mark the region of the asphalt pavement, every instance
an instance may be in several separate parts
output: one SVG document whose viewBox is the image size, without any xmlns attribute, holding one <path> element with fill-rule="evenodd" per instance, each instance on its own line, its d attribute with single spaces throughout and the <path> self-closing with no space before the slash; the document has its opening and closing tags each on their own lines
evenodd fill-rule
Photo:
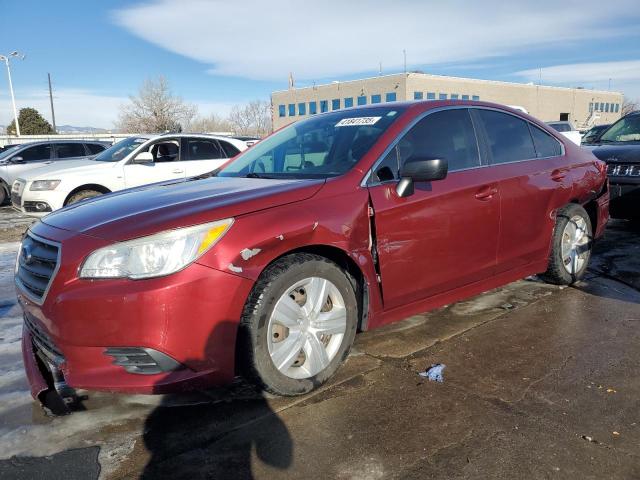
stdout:
<svg viewBox="0 0 640 480">
<path fill-rule="evenodd" d="M 588 277 L 574 287 L 549 286 L 532 277 L 479 296 L 357 337 L 351 356 L 330 384 L 311 394 L 293 399 L 265 396 L 240 380 L 229 387 L 191 394 L 164 396 L 133 396 L 86 392 L 82 410 L 68 417 L 48 418 L 28 396 L 19 357 L 20 316 L 10 291 L 10 274 L 0 274 L 0 460 L 0 478 L 32 478 L 45 472 L 47 478 L 216 478 L 296 479 L 555 478 L 640 478 L 640 349 L 640 230 L 624 222 L 612 222 L 603 241 L 598 243 Z M 433 364 L 445 364 L 443 383 L 429 381 L 418 374 Z M 13 260 L 16 244 L 0 244 L 0 266 L 4 273 Z"/>
</svg>

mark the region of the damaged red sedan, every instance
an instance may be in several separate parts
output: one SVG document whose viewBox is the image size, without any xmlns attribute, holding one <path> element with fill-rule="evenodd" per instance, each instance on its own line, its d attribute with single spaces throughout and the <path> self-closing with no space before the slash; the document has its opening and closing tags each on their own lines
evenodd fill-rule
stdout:
<svg viewBox="0 0 640 480">
<path fill-rule="evenodd" d="M 594 239 L 602 234 L 609 214 L 605 164 L 526 114 L 491 103 L 435 101 L 378 105 L 320 114 L 282 129 L 210 175 L 118 192 L 70 206 L 45 217 L 25 234 L 16 266 L 17 295 L 24 311 L 23 357 L 34 395 L 77 388 L 123 392 L 156 393 L 223 384 L 240 374 L 252 379 L 270 392 L 287 396 L 306 393 L 330 379 L 347 356 L 357 331 L 374 328 L 537 273 L 553 284 L 571 284 L 586 272 Z"/>
</svg>

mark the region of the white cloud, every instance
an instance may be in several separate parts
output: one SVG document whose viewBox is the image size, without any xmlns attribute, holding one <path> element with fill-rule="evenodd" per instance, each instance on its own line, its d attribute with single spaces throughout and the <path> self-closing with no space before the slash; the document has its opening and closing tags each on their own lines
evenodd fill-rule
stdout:
<svg viewBox="0 0 640 480">
<path fill-rule="evenodd" d="M 640 97 L 640 60 L 580 63 L 558 65 L 537 69 L 531 69 L 515 72 L 513 75 L 537 82 L 541 76 L 543 83 L 583 86 L 588 88 L 607 89 L 611 80 L 611 90 L 622 91 L 630 97 Z"/>
<path fill-rule="evenodd" d="M 54 91 L 54 103 L 57 125 L 89 126 L 110 129 L 117 118 L 120 105 L 128 101 L 128 97 L 110 96 L 84 90 L 60 88 Z M 51 114 L 48 91 L 40 89 L 27 89 L 15 90 L 17 109 L 28 107 L 36 108 L 45 118 L 51 122 Z M 9 95 L 5 90 L 0 95 L 0 124 L 7 125 L 13 120 L 13 112 Z"/>
<path fill-rule="evenodd" d="M 501 0 L 472 1 L 452 0 L 446 2 L 399 0 L 391 2 L 381 0 L 359 1 L 330 0 L 303 2 L 299 0 L 245 1 L 209 0 L 156 0 L 114 11 L 115 21 L 135 35 L 168 50 L 210 65 L 210 73 L 256 79 L 286 79 L 290 70 L 298 79 L 316 79 L 376 70 L 380 61 L 387 71 L 402 69 L 402 50 L 406 48 L 409 65 L 429 65 L 472 61 L 513 54 L 543 47 L 566 45 L 624 33 L 615 21 L 640 15 L 636 0 L 615 0 L 602 9 L 602 2 L 542 0 L 534 2 L 505 2 Z"/>
</svg>

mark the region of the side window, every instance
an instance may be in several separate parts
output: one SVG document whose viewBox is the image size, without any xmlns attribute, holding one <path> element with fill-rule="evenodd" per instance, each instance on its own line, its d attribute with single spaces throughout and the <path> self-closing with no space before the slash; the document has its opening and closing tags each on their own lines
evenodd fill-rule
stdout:
<svg viewBox="0 0 640 480">
<path fill-rule="evenodd" d="M 89 144 L 85 144 L 91 155 L 94 155 L 99 153 L 105 150 L 107 148 L 103 145 L 101 144 L 97 144 L 87 143 Z"/>
<path fill-rule="evenodd" d="M 537 158 L 544 158 L 562 155 L 562 149 L 559 141 L 539 128 L 529 123 L 529 125 L 534 144 Z"/>
<path fill-rule="evenodd" d="M 468 109 L 451 109 L 430 114 L 418 122 L 399 142 L 397 146 L 401 164 L 414 157 L 423 158 L 438 158 L 448 160 L 449 172 L 481 166 L 475 133 Z"/>
<path fill-rule="evenodd" d="M 225 157 L 227 158 L 231 158 L 239 154 L 240 150 L 231 144 L 227 142 L 223 141 L 219 141 L 219 143 L 223 149 L 225 153 Z M 314 110 L 313 114 L 314 112 L 315 114 L 315 108 Z"/>
<path fill-rule="evenodd" d="M 23 161 L 28 162 L 33 162 L 47 160 L 51 160 L 51 145 L 47 144 L 43 145 L 39 145 L 28 148 L 18 153 L 14 156 L 22 157 Z"/>
<path fill-rule="evenodd" d="M 86 156 L 83 144 L 79 143 L 60 143 L 56 145 L 57 158 L 61 159 Z"/>
<path fill-rule="evenodd" d="M 163 163 L 168 162 L 179 161 L 180 157 L 179 152 L 179 142 L 176 140 L 172 140 L 168 141 L 164 141 L 156 143 L 151 146 L 149 150 L 152 153 L 155 163 Z"/>
<path fill-rule="evenodd" d="M 498 164 L 536 158 L 536 154 L 530 132 L 529 133 L 528 122 L 513 115 L 491 110 L 478 109 L 477 111 L 483 123 L 492 157 L 492 164 Z"/>
<path fill-rule="evenodd" d="M 188 152 L 186 160 L 206 160 L 226 158 L 226 154 L 221 149 L 217 141 L 213 140 L 193 139 L 187 139 L 187 152 Z"/>
</svg>

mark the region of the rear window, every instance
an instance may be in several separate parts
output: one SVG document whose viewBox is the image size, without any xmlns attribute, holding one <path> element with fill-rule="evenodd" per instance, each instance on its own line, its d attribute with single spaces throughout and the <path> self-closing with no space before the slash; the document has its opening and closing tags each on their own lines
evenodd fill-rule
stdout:
<svg viewBox="0 0 640 480">
<path fill-rule="evenodd" d="M 491 110 L 477 109 L 478 113 L 483 123 L 490 149 L 493 164 L 499 164 L 536 158 L 536 153 L 527 122 L 513 115 Z"/>
</svg>

